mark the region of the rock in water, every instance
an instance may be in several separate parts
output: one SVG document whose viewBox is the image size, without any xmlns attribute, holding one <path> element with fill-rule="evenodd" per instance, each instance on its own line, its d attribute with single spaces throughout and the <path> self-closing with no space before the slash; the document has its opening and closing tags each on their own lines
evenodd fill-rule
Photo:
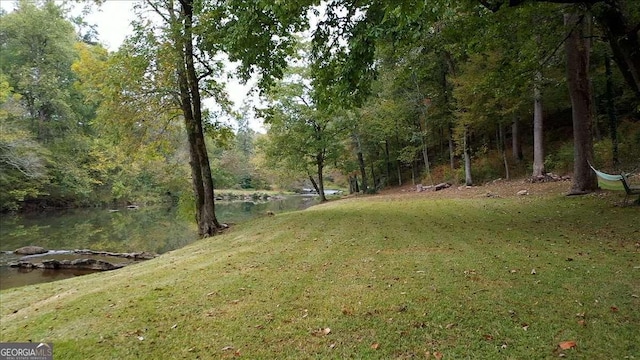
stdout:
<svg viewBox="0 0 640 360">
<path fill-rule="evenodd" d="M 46 253 L 49 251 L 45 249 L 45 248 L 37 246 L 27 246 L 14 250 L 14 253 L 20 255 L 33 255 Z"/>
</svg>

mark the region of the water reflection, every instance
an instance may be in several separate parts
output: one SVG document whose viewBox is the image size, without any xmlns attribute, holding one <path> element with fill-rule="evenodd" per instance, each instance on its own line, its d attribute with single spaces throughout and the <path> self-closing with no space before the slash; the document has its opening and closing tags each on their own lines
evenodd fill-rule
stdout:
<svg viewBox="0 0 640 360">
<path fill-rule="evenodd" d="M 62 279 L 92 272 L 83 270 L 67 270 L 17 269 L 6 266 L 10 263 L 21 258 L 10 252 L 26 245 L 34 245 L 53 250 L 89 249 L 98 251 L 121 252 L 148 252 L 160 254 L 182 247 L 198 239 L 196 225 L 178 214 L 176 208 L 160 207 L 141 207 L 137 209 L 121 209 L 117 212 L 104 209 L 77 209 L 19 216 L 2 214 L 0 220 L 0 289 Z M 299 210 L 309 207 L 317 202 L 315 198 L 296 196 L 291 196 L 267 202 L 216 202 L 216 213 L 220 222 L 233 224 L 243 222 L 265 214 L 270 211 L 276 213 Z M 80 256 L 75 255 L 70 258 L 90 258 L 86 255 Z"/>
</svg>

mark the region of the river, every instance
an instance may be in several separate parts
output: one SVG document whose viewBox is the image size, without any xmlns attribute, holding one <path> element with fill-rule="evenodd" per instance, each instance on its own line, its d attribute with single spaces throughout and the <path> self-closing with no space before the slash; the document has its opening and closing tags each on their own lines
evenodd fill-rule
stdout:
<svg viewBox="0 0 640 360">
<path fill-rule="evenodd" d="M 133 209 L 119 209 L 115 211 L 107 209 L 77 209 L 21 215 L 13 215 L 1 214 L 0 220 L 0 289 L 52 281 L 86 274 L 93 271 L 68 270 L 18 269 L 8 267 L 9 263 L 18 261 L 21 257 L 13 254 L 13 250 L 29 245 L 41 246 L 49 250 L 63 250 L 86 249 L 123 253 L 146 252 L 160 254 L 183 247 L 197 239 L 197 230 L 194 222 L 181 216 L 175 207 L 152 206 Z M 233 224 L 242 222 L 265 214 L 270 211 L 276 214 L 289 211 L 301 210 L 317 203 L 317 198 L 305 196 L 289 196 L 264 202 L 216 201 L 216 213 L 220 222 Z M 102 256 L 80 256 L 63 251 L 53 255 L 47 255 L 46 259 L 64 259 L 91 258 L 113 261 L 114 259 Z M 119 258 L 119 262 L 130 261 Z M 42 261 L 41 258 L 30 261 Z"/>
</svg>

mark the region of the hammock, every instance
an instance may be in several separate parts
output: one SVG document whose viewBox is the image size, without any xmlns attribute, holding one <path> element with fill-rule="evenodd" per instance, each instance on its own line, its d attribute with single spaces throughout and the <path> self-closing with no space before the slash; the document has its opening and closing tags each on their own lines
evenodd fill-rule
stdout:
<svg viewBox="0 0 640 360">
<path fill-rule="evenodd" d="M 625 206 L 630 195 L 640 195 L 640 187 L 631 186 L 627 180 L 627 176 L 623 174 L 617 175 L 613 175 L 602 172 L 595 169 L 589 162 L 589 165 L 594 172 L 595 172 L 597 176 L 598 186 L 602 189 L 617 191 L 625 191 L 626 195 L 624 201 Z M 636 202 L 640 204 L 640 196 Z"/>
</svg>

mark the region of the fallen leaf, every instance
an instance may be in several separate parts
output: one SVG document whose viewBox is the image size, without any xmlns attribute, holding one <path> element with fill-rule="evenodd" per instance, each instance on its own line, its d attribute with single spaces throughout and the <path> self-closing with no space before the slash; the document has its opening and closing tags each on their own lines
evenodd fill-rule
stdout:
<svg viewBox="0 0 640 360">
<path fill-rule="evenodd" d="M 578 323 L 578 324 L 582 326 L 586 326 L 586 322 L 583 318 L 583 320 L 579 320 Z"/>
<path fill-rule="evenodd" d="M 456 324 L 454 323 L 450 323 L 449 325 L 448 323 L 445 327 L 446 329 L 450 329 L 456 326 Z"/>
<path fill-rule="evenodd" d="M 317 336 L 323 336 L 327 335 L 331 333 L 331 329 L 327 327 L 328 328 L 322 328 L 317 330 L 313 332 L 312 331 L 312 335 Z"/>
<path fill-rule="evenodd" d="M 572 349 L 570 348 L 575 348 L 577 345 L 576 341 L 563 341 L 565 342 L 560 342 L 559 345 L 560 349 L 565 350 Z"/>
<path fill-rule="evenodd" d="M 489 334 L 485 334 L 484 336 L 483 334 L 484 339 L 488 341 L 490 341 L 494 339 L 494 337 L 493 336 Z"/>
<path fill-rule="evenodd" d="M 612 312 L 617 312 L 620 310 L 615 306 L 613 306 L 610 308 Z"/>
<path fill-rule="evenodd" d="M 371 346 L 372 349 L 377 350 L 379 347 L 380 346 L 379 343 L 373 343 Z"/>
<path fill-rule="evenodd" d="M 437 360 L 441 360 L 443 358 L 443 354 L 440 352 L 434 352 L 434 354 L 433 354 L 436 359 Z"/>
</svg>

